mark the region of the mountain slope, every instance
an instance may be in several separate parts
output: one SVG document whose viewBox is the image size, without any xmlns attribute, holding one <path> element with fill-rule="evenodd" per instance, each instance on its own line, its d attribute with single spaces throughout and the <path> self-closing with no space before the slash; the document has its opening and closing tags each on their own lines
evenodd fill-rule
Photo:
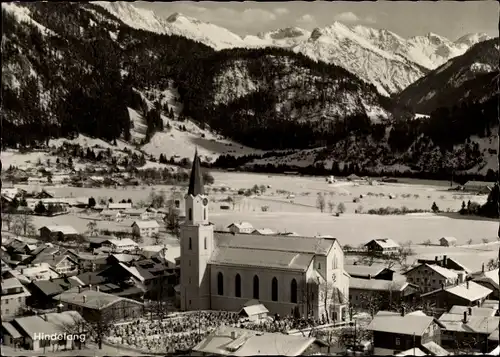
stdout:
<svg viewBox="0 0 500 357">
<path fill-rule="evenodd" d="M 149 31 L 160 34 L 184 36 L 189 39 L 200 42 L 217 50 L 236 47 L 242 47 L 246 45 L 241 38 L 237 35 L 224 28 L 189 17 L 179 13 L 175 13 L 166 18 L 159 17 L 153 11 L 139 8 L 125 2 L 110 2 L 98 1 L 93 3 L 100 6 L 132 28 Z"/>
<path fill-rule="evenodd" d="M 498 39 L 492 39 L 475 45 L 463 55 L 454 58 L 411 85 L 397 96 L 396 100 L 399 105 L 408 107 L 419 113 L 429 113 L 440 107 L 450 107 L 464 100 L 483 100 L 498 92 L 498 78 L 499 70 L 498 59 L 500 55 Z"/>
<path fill-rule="evenodd" d="M 304 54 L 313 59 L 341 66 L 364 80 L 375 85 L 381 94 L 388 96 L 399 92 L 431 70 L 436 68 L 451 58 L 463 54 L 471 45 L 489 38 L 484 34 L 467 34 L 455 42 L 431 33 L 425 36 L 418 36 L 407 40 L 389 31 L 360 26 L 349 26 L 336 22 L 324 28 L 316 29 L 312 32 L 296 27 L 285 28 L 255 35 L 248 35 L 243 38 L 221 27 L 176 13 L 166 18 L 162 18 L 149 11 L 124 2 L 95 2 L 133 28 L 164 34 L 178 35 L 200 42 L 217 50 L 236 48 L 262 48 L 269 47 L 292 48 L 295 52 Z"/>
<path fill-rule="evenodd" d="M 314 30 L 309 40 L 292 48 L 296 52 L 302 53 L 314 59 L 344 67 L 364 80 L 375 85 L 381 94 L 388 96 L 401 90 L 425 74 L 425 69 L 420 67 L 400 56 L 391 53 L 382 49 L 341 23 L 337 22 L 327 28 Z"/>
</svg>

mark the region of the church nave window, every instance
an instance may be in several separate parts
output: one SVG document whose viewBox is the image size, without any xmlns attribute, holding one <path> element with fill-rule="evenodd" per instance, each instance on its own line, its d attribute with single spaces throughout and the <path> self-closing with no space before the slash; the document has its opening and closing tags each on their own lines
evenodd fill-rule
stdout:
<svg viewBox="0 0 500 357">
<path fill-rule="evenodd" d="M 295 279 L 294 278 L 291 282 L 291 293 L 290 295 L 291 299 L 291 303 L 297 303 L 297 283 Z"/>
<path fill-rule="evenodd" d="M 223 276 L 222 272 L 219 272 L 217 276 L 217 287 L 218 295 L 224 295 L 224 285 Z"/>
<path fill-rule="evenodd" d="M 192 210 L 193 209 L 189 208 L 188 213 L 188 220 L 191 221 L 192 221 Z"/>
<path fill-rule="evenodd" d="M 192 239 L 193 238 L 189 237 L 189 241 L 188 242 L 189 246 L 188 249 L 191 250 L 192 250 Z"/>
<path fill-rule="evenodd" d="M 207 247 L 207 237 L 205 237 L 204 240 L 204 248 L 206 251 Z"/>
<path fill-rule="evenodd" d="M 206 220 L 207 218 L 207 210 L 205 207 L 203 211 L 204 213 L 204 218 L 202 219 Z"/>
<path fill-rule="evenodd" d="M 278 301 L 278 281 L 276 277 L 275 276 L 272 280 L 272 301 Z"/>
<path fill-rule="evenodd" d="M 241 297 L 241 276 L 238 274 L 236 274 L 235 279 L 235 297 Z"/>
<path fill-rule="evenodd" d="M 255 275 L 253 279 L 253 298 L 255 299 L 259 299 L 259 279 L 257 275 Z"/>
</svg>

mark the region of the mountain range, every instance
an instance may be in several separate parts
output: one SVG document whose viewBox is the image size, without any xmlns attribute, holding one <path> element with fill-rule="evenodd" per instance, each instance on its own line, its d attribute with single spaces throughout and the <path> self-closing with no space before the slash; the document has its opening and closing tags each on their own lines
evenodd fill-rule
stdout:
<svg viewBox="0 0 500 357">
<path fill-rule="evenodd" d="M 334 23 L 328 27 L 308 32 L 299 28 L 288 28 L 241 38 L 225 29 L 177 14 L 164 19 L 126 3 L 100 3 L 38 2 L 2 4 L 3 41 L 2 54 L 3 131 L 2 147 L 35 145 L 52 137 L 75 137 L 80 134 L 101 138 L 110 142 L 121 139 L 132 142 L 139 126 L 145 128 L 136 144 L 144 148 L 157 134 L 168 138 L 169 122 L 191 120 L 204 129 L 251 147 L 266 150 L 296 149 L 297 153 L 268 158 L 263 164 L 300 163 L 330 165 L 332 161 L 357 164 L 368 170 L 399 167 L 416 172 L 448 172 L 452 170 L 484 174 L 493 169 L 489 159 L 494 155 L 491 140 L 497 129 L 498 107 L 498 39 L 488 40 L 484 35 L 467 35 L 454 43 L 433 34 L 406 40 L 388 31 Z M 424 118 L 414 113 L 427 113 Z"/>
<path fill-rule="evenodd" d="M 296 27 L 278 29 L 274 31 L 241 37 L 220 26 L 208 23 L 177 13 L 165 18 L 160 17 L 150 10 L 138 8 L 127 2 L 96 2 L 125 23 L 133 28 L 164 34 L 175 34 L 200 42 L 217 50 L 232 48 L 260 48 L 274 46 L 288 49 L 304 54 L 312 59 L 341 66 L 369 83 L 374 84 L 380 93 L 387 96 L 397 93 L 426 74 L 452 58 L 464 54 L 472 45 L 491 38 L 485 34 L 468 34 L 454 42 L 441 36 L 431 33 L 406 39 L 390 31 L 362 26 L 350 26 L 337 22 L 325 28 L 316 28 L 312 32 Z"/>
</svg>

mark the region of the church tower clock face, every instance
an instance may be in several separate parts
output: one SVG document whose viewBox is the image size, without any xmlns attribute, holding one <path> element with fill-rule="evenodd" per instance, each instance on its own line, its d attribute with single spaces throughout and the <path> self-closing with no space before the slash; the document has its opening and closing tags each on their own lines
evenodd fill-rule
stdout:
<svg viewBox="0 0 500 357">
<path fill-rule="evenodd" d="M 208 204 L 208 199 L 206 198 L 204 198 L 202 202 L 204 206 L 207 206 Z"/>
</svg>

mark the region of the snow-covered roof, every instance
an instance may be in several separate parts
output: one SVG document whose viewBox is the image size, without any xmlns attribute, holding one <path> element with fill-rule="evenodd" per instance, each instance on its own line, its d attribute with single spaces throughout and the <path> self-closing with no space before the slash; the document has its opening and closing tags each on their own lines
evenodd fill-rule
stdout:
<svg viewBox="0 0 500 357">
<path fill-rule="evenodd" d="M 444 240 L 448 242 L 455 242 L 458 240 L 454 237 L 444 237 L 440 238 L 440 240 Z"/>
<path fill-rule="evenodd" d="M 132 226 L 137 225 L 140 229 L 149 228 L 159 228 L 160 226 L 156 220 L 149 220 L 147 221 L 134 221 L 134 224 L 133 222 Z"/>
<path fill-rule="evenodd" d="M 234 226 L 240 229 L 253 229 L 253 225 L 251 223 L 247 222 L 241 222 L 237 223 L 233 223 L 231 224 L 226 228 L 231 228 L 229 227 Z"/>
<path fill-rule="evenodd" d="M 76 229 L 69 225 L 61 226 L 53 225 L 55 226 L 45 226 L 41 228 L 40 229 L 40 230 L 44 228 L 48 229 L 51 232 L 60 232 L 64 234 L 78 234 L 78 230 L 77 232 Z"/>
<path fill-rule="evenodd" d="M 396 248 L 400 247 L 400 245 L 391 239 L 387 238 L 383 239 L 374 239 L 365 245 L 371 244 L 369 243 L 374 242 L 382 248 Z"/>
<path fill-rule="evenodd" d="M 125 246 L 129 246 L 131 245 L 138 246 L 138 244 L 136 242 L 129 238 L 125 238 L 123 239 L 109 239 L 108 241 L 113 245 L 118 246 L 116 247 Z"/>
</svg>

